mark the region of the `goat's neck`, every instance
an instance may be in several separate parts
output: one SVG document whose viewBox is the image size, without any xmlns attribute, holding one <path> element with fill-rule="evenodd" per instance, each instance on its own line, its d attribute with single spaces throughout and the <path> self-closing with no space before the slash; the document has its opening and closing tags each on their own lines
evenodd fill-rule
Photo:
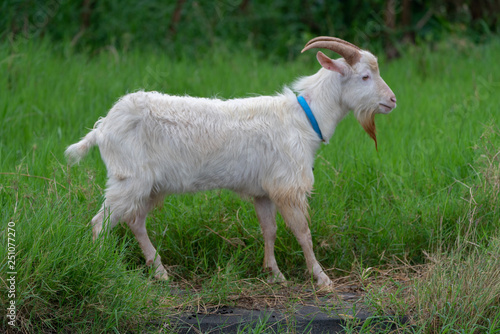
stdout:
<svg viewBox="0 0 500 334">
<path fill-rule="evenodd" d="M 295 88 L 298 93 L 305 97 L 318 123 L 323 135 L 325 141 L 328 142 L 332 136 L 338 123 L 346 116 L 349 110 L 342 102 L 341 95 L 341 86 L 340 77 L 333 73 L 329 73 L 329 71 L 323 69 L 311 76 L 302 78 L 295 84 Z"/>
</svg>

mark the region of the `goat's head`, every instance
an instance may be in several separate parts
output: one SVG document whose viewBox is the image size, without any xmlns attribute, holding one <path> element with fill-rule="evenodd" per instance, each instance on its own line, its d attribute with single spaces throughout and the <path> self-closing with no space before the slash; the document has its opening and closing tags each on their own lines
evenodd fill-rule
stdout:
<svg viewBox="0 0 500 334">
<path fill-rule="evenodd" d="M 317 58 L 322 67 L 328 70 L 336 72 L 341 75 L 342 87 L 341 101 L 345 106 L 354 111 L 356 117 L 364 129 L 377 144 L 374 117 L 376 113 L 382 113 L 386 114 L 392 111 L 396 106 L 396 96 L 385 82 L 380 75 L 376 56 L 367 51 L 362 50 L 358 47 L 346 41 L 333 37 L 328 37 L 324 36 L 312 39 L 307 43 L 302 52 L 314 48 L 327 48 L 341 55 L 344 58 L 333 60 L 318 50 Z"/>
</svg>

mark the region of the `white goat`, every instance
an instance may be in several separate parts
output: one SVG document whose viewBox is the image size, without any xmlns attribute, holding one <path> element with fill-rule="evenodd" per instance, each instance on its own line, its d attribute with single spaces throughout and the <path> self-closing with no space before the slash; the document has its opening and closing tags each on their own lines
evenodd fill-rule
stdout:
<svg viewBox="0 0 500 334">
<path fill-rule="evenodd" d="M 315 153 L 322 141 L 328 142 L 339 122 L 351 109 L 366 132 L 376 141 L 374 118 L 375 113 L 389 113 L 396 105 L 396 96 L 380 76 L 376 58 L 370 53 L 342 40 L 331 37 L 319 37 L 310 41 L 302 51 L 314 48 L 328 48 L 345 57 L 334 61 L 319 51 L 317 58 L 322 67 L 316 74 L 298 80 L 292 88 L 306 100 L 299 103 L 296 95 L 288 87 L 279 95 L 226 100 L 167 95 L 156 92 L 137 92 L 123 96 L 81 141 L 68 147 L 65 154 L 72 163 L 78 162 L 92 146 L 97 145 L 109 173 L 104 204 L 92 221 L 94 241 L 101 234 L 104 219 L 109 216 L 109 230 L 121 220 L 126 222 L 137 239 L 146 259 L 146 265 L 154 265 L 156 277 L 168 279 L 167 273 L 147 234 L 145 223 L 147 213 L 168 194 L 190 192 L 224 188 L 253 198 L 265 243 L 264 268 L 271 273 L 270 281 L 281 281 L 285 279 L 275 260 L 274 247 L 277 229 L 275 219 L 277 208 L 302 247 L 308 269 L 319 285 L 330 285 L 331 281 L 315 258 L 310 231 L 307 199 L 313 187 L 313 165 Z"/>
</svg>

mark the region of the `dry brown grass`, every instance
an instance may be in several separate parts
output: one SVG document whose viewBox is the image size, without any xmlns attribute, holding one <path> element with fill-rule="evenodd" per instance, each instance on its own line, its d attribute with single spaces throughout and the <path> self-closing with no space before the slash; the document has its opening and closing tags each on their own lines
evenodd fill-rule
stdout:
<svg viewBox="0 0 500 334">
<path fill-rule="evenodd" d="M 500 326 L 500 238 L 491 239 L 489 247 L 477 247 L 473 250 L 464 251 L 465 247 L 449 254 L 440 254 L 433 257 L 422 279 L 417 281 L 414 288 L 415 301 L 418 318 L 415 322 L 427 324 L 431 332 L 439 332 L 444 323 L 452 323 L 454 328 L 461 328 L 474 331 L 487 328 L 491 320 L 495 320 Z"/>
<path fill-rule="evenodd" d="M 483 182 L 480 186 L 480 190 L 487 195 L 488 202 L 494 209 L 499 210 L 500 208 L 500 142 L 499 144 L 500 136 L 500 130 L 497 126 L 488 126 L 482 135 L 480 144 L 474 148 L 480 153 L 480 156 L 476 163 L 477 167 L 477 172 L 482 175 Z"/>
</svg>

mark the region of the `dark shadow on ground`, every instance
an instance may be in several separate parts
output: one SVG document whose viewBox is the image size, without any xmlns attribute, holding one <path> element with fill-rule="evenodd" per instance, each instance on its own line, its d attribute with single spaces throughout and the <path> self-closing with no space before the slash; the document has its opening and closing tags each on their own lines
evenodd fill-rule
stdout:
<svg viewBox="0 0 500 334">
<path fill-rule="evenodd" d="M 358 327 L 368 320 L 377 326 L 385 327 L 386 331 L 394 322 L 391 317 L 375 317 L 362 302 L 362 295 L 358 293 L 332 293 L 325 296 L 312 298 L 302 299 L 300 303 L 291 303 L 286 306 L 281 305 L 273 307 L 254 305 L 254 307 L 224 306 L 209 308 L 196 313 L 188 312 L 169 317 L 162 327 L 166 332 L 179 333 L 308 333 L 314 334 L 319 333 L 340 333 L 347 327 Z"/>
</svg>

